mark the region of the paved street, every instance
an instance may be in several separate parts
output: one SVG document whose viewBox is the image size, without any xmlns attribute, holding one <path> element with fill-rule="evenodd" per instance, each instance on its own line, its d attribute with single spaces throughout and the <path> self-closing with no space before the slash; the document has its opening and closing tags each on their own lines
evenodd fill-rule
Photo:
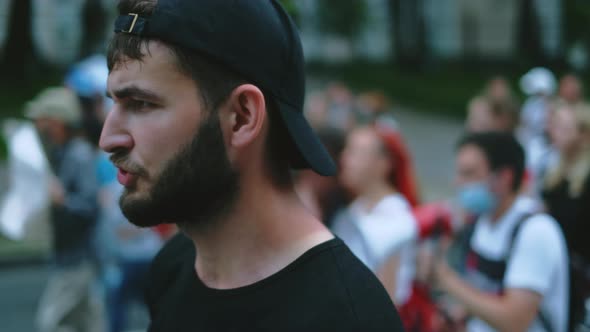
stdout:
<svg viewBox="0 0 590 332">
<path fill-rule="evenodd" d="M 0 269 L 0 306 L 1 326 L 0 330 L 10 332 L 24 332 L 35 331 L 33 323 L 34 314 L 39 296 L 43 288 L 47 274 L 47 270 L 43 267 L 39 266 L 28 266 L 30 267 L 4 268 Z"/>
<path fill-rule="evenodd" d="M 463 132 L 463 125 L 459 120 L 428 114 L 405 111 L 395 112 L 395 117 L 406 140 L 413 157 L 422 194 L 425 201 L 440 200 L 448 197 L 453 189 L 452 185 L 454 172 L 454 153 L 455 145 Z"/>
<path fill-rule="evenodd" d="M 35 332 L 34 315 L 37 309 L 37 305 L 40 295 L 43 290 L 49 271 L 44 265 L 36 264 L 31 265 L 15 266 L 10 268 L 0 267 L 0 331 L 5 332 Z M 136 304 L 131 306 L 130 314 L 130 327 L 129 332 L 134 331 L 145 331 L 146 324 L 148 319 L 145 312 Z"/>
</svg>

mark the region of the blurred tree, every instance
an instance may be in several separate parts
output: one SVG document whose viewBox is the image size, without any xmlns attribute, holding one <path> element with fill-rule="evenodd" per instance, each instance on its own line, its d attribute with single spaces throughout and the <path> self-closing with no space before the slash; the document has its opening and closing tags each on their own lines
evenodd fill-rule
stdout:
<svg viewBox="0 0 590 332">
<path fill-rule="evenodd" d="M 103 45 L 106 31 L 105 26 L 107 23 L 107 17 L 108 13 L 104 8 L 102 0 L 86 0 L 83 12 L 84 22 L 83 29 L 84 27 L 84 33 L 83 42 L 81 50 L 81 58 L 97 53 L 101 53 L 105 51 L 107 45 Z"/>
<path fill-rule="evenodd" d="M 324 32 L 331 33 L 346 38 L 351 41 L 356 37 L 357 33 L 362 29 L 367 19 L 367 5 L 365 0 L 319 0 L 317 4 L 320 27 Z"/>
<path fill-rule="evenodd" d="M 393 42 L 396 61 L 406 67 L 418 67 L 424 63 L 427 53 L 426 35 L 423 0 L 388 0 L 389 10 L 391 18 L 392 38 L 394 38 Z"/>
<path fill-rule="evenodd" d="M 518 29 L 517 41 L 518 39 L 519 52 L 525 61 L 529 62 L 534 66 L 545 65 L 546 59 L 542 46 L 541 35 L 541 28 L 539 18 L 535 6 L 535 0 L 522 0 L 519 10 Z"/>
<path fill-rule="evenodd" d="M 588 28 L 588 22 L 590 22 L 590 6 L 587 0 L 567 0 L 563 1 L 564 11 L 564 15 L 567 19 L 564 20 L 564 39 L 567 44 L 571 44 L 581 40 L 590 41 L 590 31 Z"/>
<path fill-rule="evenodd" d="M 7 34 L 8 36 L 4 48 L 3 56 L 0 62 L 0 68 L 4 77 L 17 78 L 22 79 L 28 76 L 28 69 L 30 64 L 34 61 L 33 46 L 31 35 L 31 0 L 19 0 L 13 2 L 11 9 L 10 16 L 6 18 L 9 22 Z"/>
<path fill-rule="evenodd" d="M 5 162 L 8 157 L 8 147 L 7 143 L 4 138 L 3 135 L 0 135 L 0 163 Z"/>
<path fill-rule="evenodd" d="M 564 46 L 569 49 L 577 43 L 583 47 L 586 54 L 590 51 L 590 31 L 588 28 L 588 22 L 590 22 L 590 6 L 587 0 L 568 0 L 563 1 L 564 17 L 568 19 L 564 19 Z"/>
</svg>

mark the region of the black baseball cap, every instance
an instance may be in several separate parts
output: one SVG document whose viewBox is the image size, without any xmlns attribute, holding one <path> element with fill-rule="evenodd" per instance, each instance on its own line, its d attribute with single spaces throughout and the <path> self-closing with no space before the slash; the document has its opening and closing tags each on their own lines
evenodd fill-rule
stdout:
<svg viewBox="0 0 590 332">
<path fill-rule="evenodd" d="M 289 159 L 292 168 L 310 168 L 319 174 L 328 176 L 336 174 L 336 165 L 308 123 L 303 114 L 303 109 L 305 90 L 304 57 L 297 28 L 289 16 L 276 0 L 158 0 L 153 13 L 148 16 L 141 16 L 135 13 L 120 15 L 115 22 L 115 32 L 131 34 L 162 41 L 189 49 L 214 60 L 235 71 L 273 97 L 295 148 Z"/>
</svg>

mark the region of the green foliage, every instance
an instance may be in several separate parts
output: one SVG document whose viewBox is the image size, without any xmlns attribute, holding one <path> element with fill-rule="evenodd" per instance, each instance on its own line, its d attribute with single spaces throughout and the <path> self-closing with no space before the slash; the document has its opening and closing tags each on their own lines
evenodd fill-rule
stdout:
<svg viewBox="0 0 590 332">
<path fill-rule="evenodd" d="M 287 12 L 298 25 L 299 22 L 299 12 L 296 4 L 296 0 L 281 0 L 279 1 L 284 8 Z"/>
<path fill-rule="evenodd" d="M 367 5 L 365 0 L 318 0 L 318 12 L 320 20 L 320 28 L 327 33 L 332 33 L 347 38 L 352 38 L 359 32 L 366 22 L 368 12 Z"/>
<path fill-rule="evenodd" d="M 590 34 L 588 28 L 588 23 L 590 20 L 590 6 L 586 0 L 569 0 L 563 2 L 564 10 L 564 19 L 565 41 L 569 44 L 581 40 L 588 46 L 590 41 Z"/>
<path fill-rule="evenodd" d="M 280 0 L 280 2 L 281 4 L 288 13 L 290 15 L 296 15 L 298 12 L 298 10 L 294 0 Z"/>
<path fill-rule="evenodd" d="M 8 157 L 8 148 L 7 143 L 2 135 L 0 135 L 0 163 L 6 161 Z"/>
<path fill-rule="evenodd" d="M 465 115 L 468 101 L 480 92 L 489 78 L 501 74 L 508 78 L 514 91 L 517 92 L 517 84 L 521 70 L 512 67 L 509 71 L 501 71 L 503 67 L 499 65 L 477 70 L 458 64 L 449 63 L 439 67 L 434 67 L 426 71 L 410 71 L 395 65 L 357 62 L 343 65 L 309 64 L 307 69 L 310 77 L 320 82 L 340 81 L 348 85 L 356 92 L 371 90 L 383 91 L 393 100 L 394 104 L 402 105 L 414 110 L 446 115 L 462 119 Z"/>
</svg>

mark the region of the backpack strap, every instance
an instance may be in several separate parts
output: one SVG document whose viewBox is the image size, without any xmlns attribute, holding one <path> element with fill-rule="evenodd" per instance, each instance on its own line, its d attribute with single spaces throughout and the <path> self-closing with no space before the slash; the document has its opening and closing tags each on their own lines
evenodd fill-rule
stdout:
<svg viewBox="0 0 590 332">
<path fill-rule="evenodd" d="M 514 247 L 515 241 L 518 235 L 524 224 L 533 217 L 537 215 L 536 213 L 526 213 L 521 215 L 515 226 L 512 231 L 509 244 L 507 256 L 507 261 L 509 261 L 512 255 Z M 539 306 L 538 314 L 537 312 L 537 317 L 543 328 L 547 332 L 553 332 L 553 329 L 547 317 L 543 312 Z"/>
</svg>

